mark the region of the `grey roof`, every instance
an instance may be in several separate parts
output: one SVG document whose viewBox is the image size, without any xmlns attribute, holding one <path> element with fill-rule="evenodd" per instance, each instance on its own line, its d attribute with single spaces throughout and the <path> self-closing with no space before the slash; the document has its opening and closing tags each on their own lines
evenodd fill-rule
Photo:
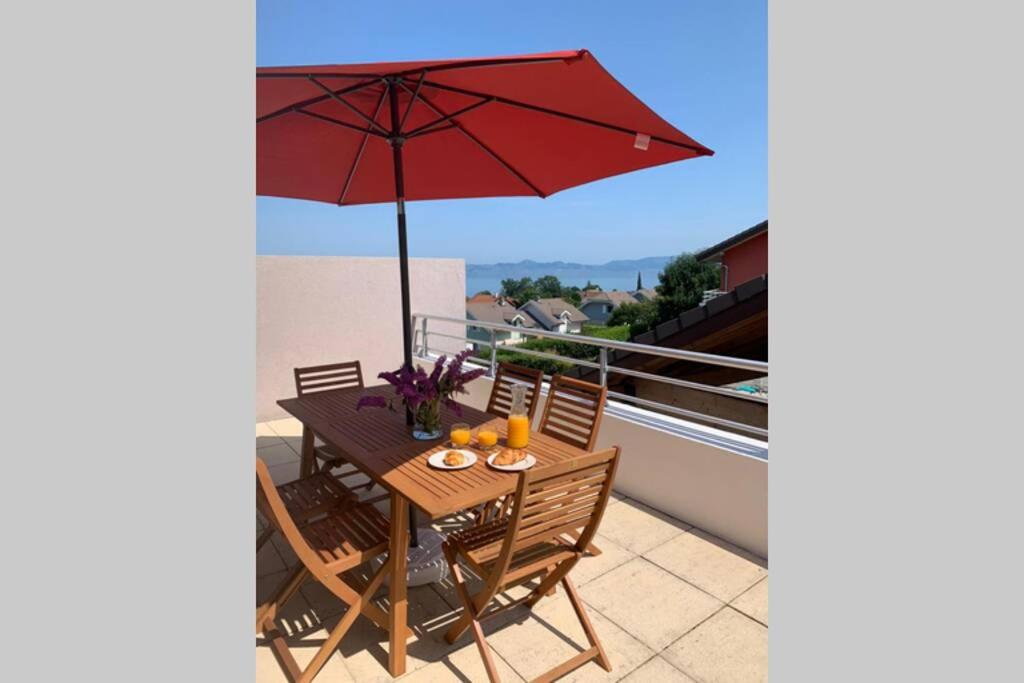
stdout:
<svg viewBox="0 0 1024 683">
<path fill-rule="evenodd" d="M 610 303 L 616 306 L 626 303 L 635 303 L 638 301 L 631 293 L 619 291 L 600 291 L 588 290 L 582 298 L 581 306 L 584 306 L 589 303 L 595 302 L 600 303 Z"/>
<path fill-rule="evenodd" d="M 519 311 L 525 311 L 544 327 L 551 330 L 556 327 L 562 322 L 560 318 L 564 311 L 569 313 L 569 321 L 574 322 L 585 322 L 591 319 L 578 309 L 560 298 L 547 298 L 528 302 L 520 307 Z"/>
<path fill-rule="evenodd" d="M 657 298 L 658 294 L 656 290 L 652 288 L 645 288 L 633 291 L 631 294 L 640 301 L 639 296 L 643 296 L 647 299 L 652 299 Z"/>
<path fill-rule="evenodd" d="M 737 234 L 730 237 L 725 240 L 696 254 L 695 257 L 697 261 L 704 261 L 719 255 L 726 250 L 758 235 L 768 230 L 768 219 Z"/>
<path fill-rule="evenodd" d="M 509 304 L 503 306 L 496 303 L 481 303 L 467 302 L 466 307 L 467 318 L 484 322 L 513 325 L 513 319 L 521 312 Z M 528 315 L 521 315 L 522 320 L 521 326 L 529 328 L 537 327 L 535 321 Z"/>
</svg>

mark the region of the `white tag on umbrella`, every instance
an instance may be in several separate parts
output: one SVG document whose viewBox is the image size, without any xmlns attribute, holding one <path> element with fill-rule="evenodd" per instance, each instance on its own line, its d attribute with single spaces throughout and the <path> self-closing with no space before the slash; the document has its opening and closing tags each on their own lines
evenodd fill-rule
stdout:
<svg viewBox="0 0 1024 683">
<path fill-rule="evenodd" d="M 648 150 L 651 137 L 650 135 L 637 132 L 634 142 L 634 148 L 645 151 Z"/>
</svg>

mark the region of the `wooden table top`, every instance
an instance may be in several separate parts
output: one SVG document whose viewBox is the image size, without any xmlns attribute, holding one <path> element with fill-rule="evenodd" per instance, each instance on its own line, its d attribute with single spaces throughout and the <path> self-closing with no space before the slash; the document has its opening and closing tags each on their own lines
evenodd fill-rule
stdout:
<svg viewBox="0 0 1024 683">
<path fill-rule="evenodd" d="M 503 444 L 506 434 L 506 420 L 464 405 L 462 417 L 447 409 L 442 409 L 443 439 L 432 441 L 416 441 L 405 423 L 405 412 L 399 400 L 395 401 L 396 411 L 369 407 L 356 412 L 355 405 L 362 395 L 394 396 L 390 384 L 374 387 L 334 390 L 278 401 L 280 406 L 313 430 L 323 441 L 345 453 L 346 459 L 384 487 L 402 495 L 432 518 L 437 519 L 514 492 L 518 474 L 495 470 L 486 464 L 486 453 L 471 446 L 465 447 L 477 454 L 478 460 L 472 467 L 461 470 L 438 470 L 427 465 L 427 458 L 433 453 L 447 449 L 447 434 L 451 424 L 458 422 L 470 424 L 473 429 L 486 424 L 495 427 L 499 435 L 499 445 Z M 584 450 L 531 430 L 527 451 L 535 456 L 539 466 L 560 462 L 586 454 Z"/>
</svg>

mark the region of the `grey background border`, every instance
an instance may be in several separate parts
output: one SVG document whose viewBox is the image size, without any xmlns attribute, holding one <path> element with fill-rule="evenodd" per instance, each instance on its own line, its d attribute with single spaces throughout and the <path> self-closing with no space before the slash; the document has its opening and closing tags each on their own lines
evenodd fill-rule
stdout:
<svg viewBox="0 0 1024 683">
<path fill-rule="evenodd" d="M 134 3 L 101 1 L 85 3 L 5 3 L 0 12 L 5 101 L 0 133 L 0 177 L 3 181 L 3 366 L 3 585 L 8 642 L 0 669 L 3 680 L 245 681 L 254 678 L 254 483 L 252 469 L 254 410 L 254 5 L 249 2 Z"/>
<path fill-rule="evenodd" d="M 775 681 L 1004 680 L 1018 670 L 1020 448 L 1010 430 L 1021 422 L 1016 373 L 1020 350 L 1019 256 L 1021 131 L 1019 9 L 1012 3 L 827 3 L 774 0 L 770 8 L 772 442 L 770 509 L 772 582 L 771 674 Z M 251 680 L 253 358 L 253 127 L 254 7 L 241 2 L 152 4 L 102 2 L 4 6 L 0 20 L 6 103 L 0 132 L 3 226 L 4 496 L 6 632 L 14 637 L 1 666 L 8 679 L 28 669 L 46 680 L 65 674 L 135 680 Z"/>
</svg>

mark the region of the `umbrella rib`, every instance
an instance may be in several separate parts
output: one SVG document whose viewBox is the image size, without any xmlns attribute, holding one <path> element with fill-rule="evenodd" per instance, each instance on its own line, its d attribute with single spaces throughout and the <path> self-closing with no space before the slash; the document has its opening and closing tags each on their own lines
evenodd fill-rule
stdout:
<svg viewBox="0 0 1024 683">
<path fill-rule="evenodd" d="M 453 119 L 470 111 L 489 103 L 494 99 L 485 99 L 462 108 L 450 114 L 441 117 L 427 124 L 421 126 L 408 132 L 404 137 L 411 138 L 423 133 L 424 131 L 431 132 L 427 130 L 437 125 Z"/>
<path fill-rule="evenodd" d="M 499 103 L 534 111 L 632 135 L 640 132 L 629 128 L 595 120 L 569 113 L 551 109 L 503 97 L 438 83 L 431 81 L 426 81 L 423 85 L 439 90 L 453 92 L 459 94 L 484 98 L 490 98 Z M 651 139 L 662 143 L 692 150 L 701 155 L 711 155 L 712 151 L 702 146 L 674 141 L 660 136 L 650 135 Z"/>
<path fill-rule="evenodd" d="M 294 103 L 273 112 L 257 118 L 256 123 L 258 124 L 277 117 L 329 99 L 329 95 L 323 95 Z M 342 95 L 359 90 L 368 86 L 378 83 L 379 79 L 374 79 L 343 88 L 332 92 L 338 95 Z M 256 77 L 260 77 L 259 73 Z"/>
<path fill-rule="evenodd" d="M 526 185 L 538 196 L 543 198 L 548 194 L 542 191 L 522 174 L 478 138 L 467 130 L 463 125 L 458 122 L 453 122 L 455 128 L 472 141 L 501 165 L 509 172 L 515 176 Z M 445 112 L 430 101 L 426 96 L 421 94 L 420 99 L 432 110 L 439 116 L 446 116 Z M 410 89 L 400 80 L 398 84 L 407 90 Z"/>
<path fill-rule="evenodd" d="M 408 106 L 399 124 L 397 134 L 400 134 L 405 125 L 418 98 L 423 84 L 426 78 L 426 71 L 423 71 L 417 83 L 416 89 L 413 93 Z"/>
<path fill-rule="evenodd" d="M 346 181 L 337 203 L 339 206 L 342 205 L 350 188 L 370 135 L 370 131 L 366 131 L 352 165 L 347 176 Z M 385 97 L 387 96 L 389 85 L 386 85 L 382 92 L 373 115 L 374 121 L 379 116 Z"/>
<path fill-rule="evenodd" d="M 311 75 L 308 80 L 327 94 L 331 98 L 348 108 L 351 111 L 382 133 L 386 134 L 389 132 L 352 104 L 334 92 Z"/>
<path fill-rule="evenodd" d="M 362 133 L 371 134 L 382 138 L 386 138 L 389 136 L 370 129 L 364 128 L 317 113 L 308 111 L 304 109 L 296 109 L 295 112 L 301 114 L 340 126 Z"/>
<path fill-rule="evenodd" d="M 580 59 L 582 55 L 580 50 L 574 57 L 540 57 L 533 59 L 527 59 L 505 58 L 491 59 L 469 60 L 462 62 L 443 64 L 431 67 L 420 67 L 391 74 L 397 76 L 404 76 L 419 72 L 439 72 L 453 70 L 499 66 L 523 65 L 540 63 L 561 62 Z"/>
</svg>

